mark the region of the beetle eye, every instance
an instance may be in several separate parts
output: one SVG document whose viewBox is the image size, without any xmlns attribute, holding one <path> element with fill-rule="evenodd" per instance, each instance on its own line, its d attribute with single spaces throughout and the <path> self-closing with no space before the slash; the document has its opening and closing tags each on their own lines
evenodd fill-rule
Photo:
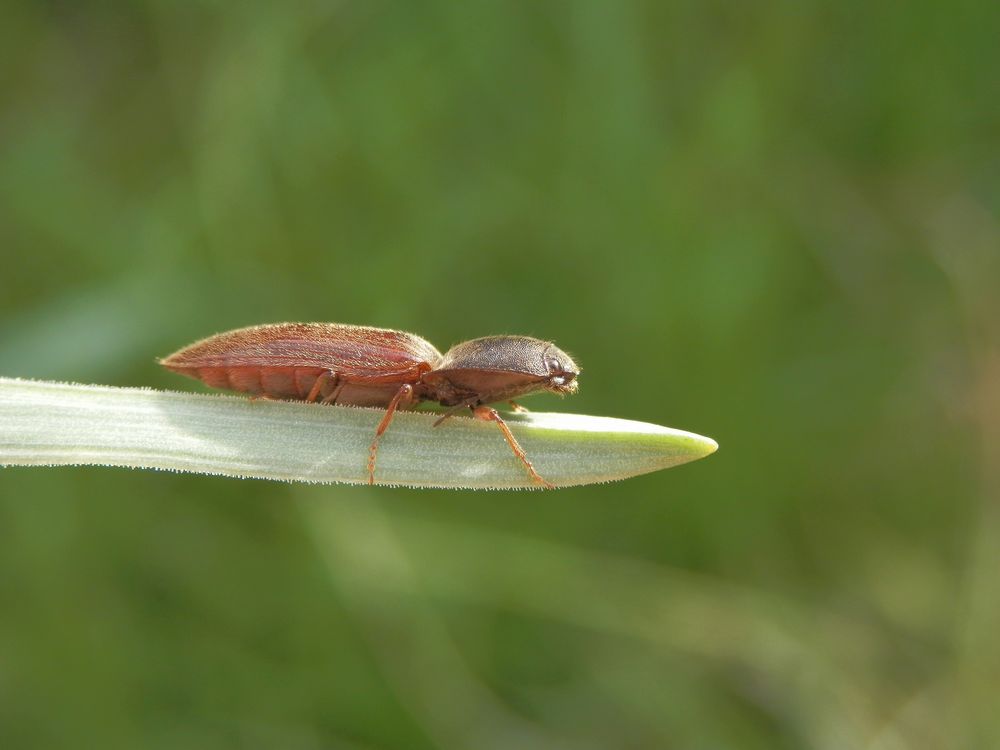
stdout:
<svg viewBox="0 0 1000 750">
<path fill-rule="evenodd" d="M 546 363 L 548 371 L 551 373 L 557 373 L 563 371 L 563 367 L 561 361 L 557 358 L 551 357 L 548 358 Z"/>
</svg>

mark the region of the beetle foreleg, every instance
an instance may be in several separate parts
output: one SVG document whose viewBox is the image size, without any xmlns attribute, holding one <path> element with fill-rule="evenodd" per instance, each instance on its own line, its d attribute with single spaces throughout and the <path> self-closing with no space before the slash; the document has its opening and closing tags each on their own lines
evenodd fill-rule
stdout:
<svg viewBox="0 0 1000 750">
<path fill-rule="evenodd" d="M 472 408 L 473 414 L 478 420 L 491 421 L 497 424 L 507 442 L 517 457 L 524 465 L 533 480 L 547 489 L 555 489 L 555 486 L 540 476 L 517 441 L 507 425 L 496 410 L 488 406 L 483 405 Z"/>
</svg>

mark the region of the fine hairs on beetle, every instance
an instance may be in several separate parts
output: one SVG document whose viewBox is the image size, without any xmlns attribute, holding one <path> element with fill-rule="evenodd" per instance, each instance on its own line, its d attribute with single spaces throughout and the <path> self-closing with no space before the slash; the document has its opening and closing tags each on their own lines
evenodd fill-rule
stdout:
<svg viewBox="0 0 1000 750">
<path fill-rule="evenodd" d="M 555 487 L 539 475 L 501 416 L 490 404 L 508 400 L 517 411 L 522 408 L 512 400 L 540 391 L 568 394 L 577 392 L 579 368 L 569 356 L 552 343 L 525 336 L 490 336 L 459 343 L 443 354 L 422 337 L 397 330 L 332 323 L 282 323 L 247 327 L 211 336 L 184 348 L 159 361 L 164 367 L 215 387 L 248 393 L 264 398 L 359 406 L 378 406 L 386 409 L 370 446 L 367 466 L 369 485 L 374 483 L 378 444 L 397 410 L 411 408 L 426 400 L 450 407 L 435 423 L 435 427 L 467 407 L 475 418 L 495 423 L 533 481 L 545 488 Z"/>
</svg>

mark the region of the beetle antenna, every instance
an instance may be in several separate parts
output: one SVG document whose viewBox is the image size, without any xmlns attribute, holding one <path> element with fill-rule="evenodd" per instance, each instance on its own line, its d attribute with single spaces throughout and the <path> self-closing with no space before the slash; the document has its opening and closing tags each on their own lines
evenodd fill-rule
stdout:
<svg viewBox="0 0 1000 750">
<path fill-rule="evenodd" d="M 451 407 L 439 418 L 434 422 L 433 427 L 437 427 L 449 418 L 465 408 L 468 408 L 474 406 L 476 400 L 470 400 L 458 404 Z"/>
</svg>

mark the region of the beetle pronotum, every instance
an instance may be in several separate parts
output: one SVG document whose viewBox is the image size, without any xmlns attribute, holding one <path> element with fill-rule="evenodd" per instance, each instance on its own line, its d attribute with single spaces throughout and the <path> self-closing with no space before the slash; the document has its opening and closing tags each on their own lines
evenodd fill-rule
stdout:
<svg viewBox="0 0 1000 750">
<path fill-rule="evenodd" d="M 432 344 L 417 335 L 389 329 L 330 323 L 283 323 L 243 328 L 211 336 L 182 349 L 159 361 L 167 369 L 200 380 L 213 387 L 234 390 L 270 398 L 362 406 L 384 406 L 386 410 L 369 448 L 368 469 L 369 484 L 373 483 L 379 440 L 389 426 L 397 409 L 408 409 L 423 401 L 434 401 L 451 408 L 435 423 L 435 427 L 460 409 L 469 408 L 476 418 L 494 422 L 534 482 L 552 488 L 538 473 L 492 403 L 511 400 L 540 390 L 564 394 L 576 392 L 579 369 L 571 358 L 552 343 L 525 336 L 490 336 L 459 343 L 442 355 Z"/>
</svg>

